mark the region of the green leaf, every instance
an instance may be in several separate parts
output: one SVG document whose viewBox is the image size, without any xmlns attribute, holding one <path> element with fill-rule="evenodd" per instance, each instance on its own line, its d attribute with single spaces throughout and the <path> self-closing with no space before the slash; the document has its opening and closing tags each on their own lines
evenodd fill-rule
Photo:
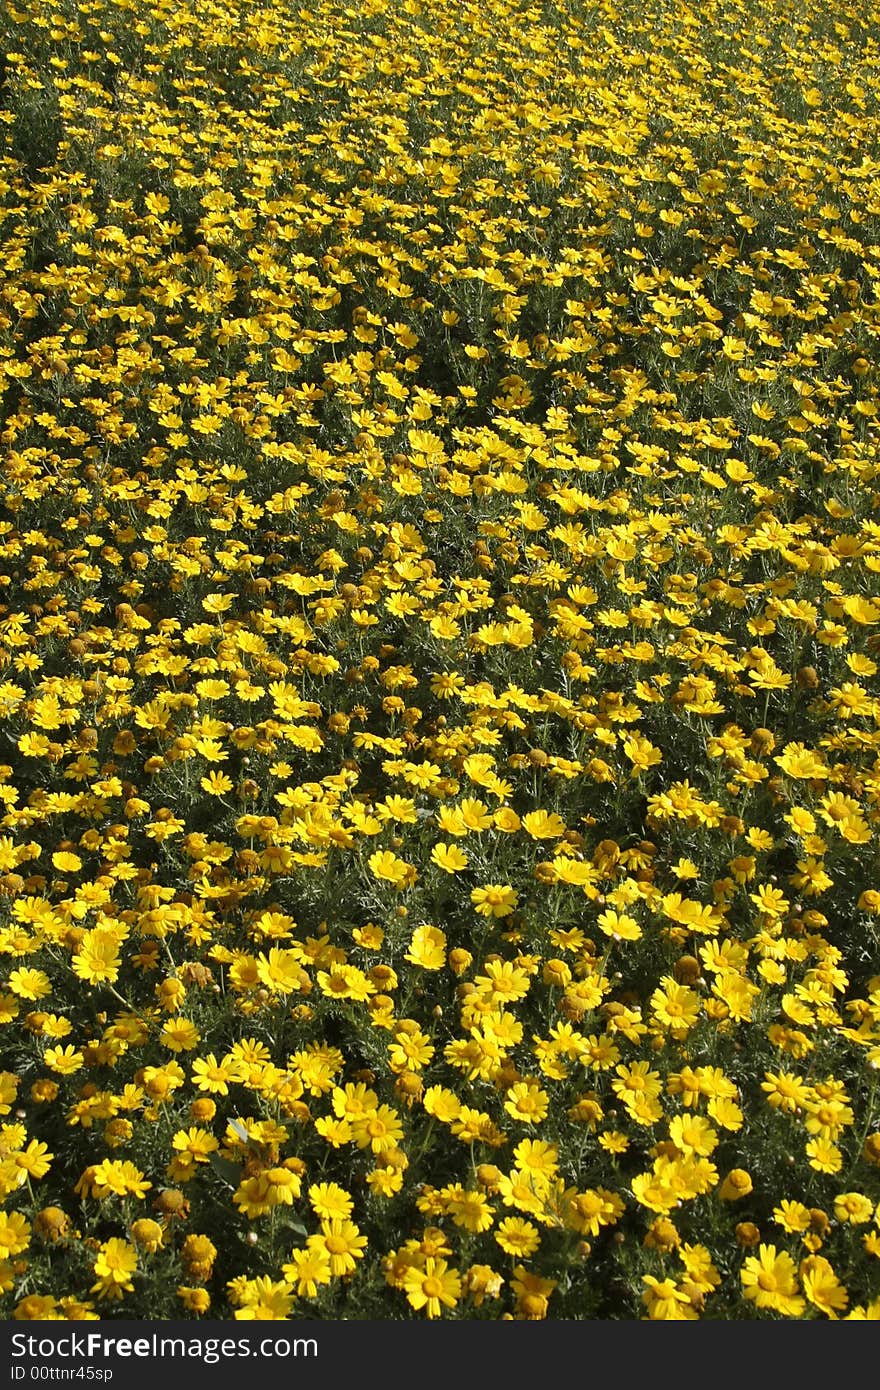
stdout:
<svg viewBox="0 0 880 1390">
<path fill-rule="evenodd" d="M 279 1221 L 279 1225 L 292 1231 L 298 1235 L 305 1237 L 308 1235 L 307 1227 L 300 1221 L 293 1218 L 286 1218 Z"/>
<path fill-rule="evenodd" d="M 208 1157 L 211 1166 L 221 1179 L 231 1188 L 237 1188 L 240 1180 L 241 1171 L 237 1165 L 215 1153 L 211 1153 Z"/>
</svg>

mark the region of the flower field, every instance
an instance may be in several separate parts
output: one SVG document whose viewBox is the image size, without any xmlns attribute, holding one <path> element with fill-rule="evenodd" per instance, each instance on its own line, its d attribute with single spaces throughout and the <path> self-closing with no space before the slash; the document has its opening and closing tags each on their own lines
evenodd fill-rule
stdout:
<svg viewBox="0 0 880 1390">
<path fill-rule="evenodd" d="M 880 21 L 865 1 L 543 1 L 351 0 L 12 0 L 0 21 L 0 800 L 0 1315 L 5 1319 L 863 1319 L 880 1317 L 880 164 Z"/>
</svg>

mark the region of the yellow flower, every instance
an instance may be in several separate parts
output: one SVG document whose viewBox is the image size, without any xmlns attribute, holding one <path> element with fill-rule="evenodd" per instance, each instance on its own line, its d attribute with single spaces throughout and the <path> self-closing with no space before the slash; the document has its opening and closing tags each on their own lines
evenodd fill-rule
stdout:
<svg viewBox="0 0 880 1390">
<path fill-rule="evenodd" d="M 848 1304 L 849 1298 L 846 1288 L 841 1284 L 828 1260 L 818 1255 L 811 1255 L 801 1262 L 799 1272 L 804 1291 L 809 1302 L 822 1311 L 831 1319 L 835 1320 Z"/>
<path fill-rule="evenodd" d="M 319 1287 L 330 1283 L 332 1278 L 330 1256 L 323 1247 L 315 1245 L 302 1249 L 296 1249 L 292 1251 L 290 1262 L 281 1267 L 286 1282 L 294 1286 L 298 1297 L 317 1298 Z"/>
<path fill-rule="evenodd" d="M 675 1033 L 685 1033 L 693 1027 L 698 1019 L 700 1011 L 700 997 L 695 991 L 677 982 L 670 976 L 664 976 L 661 980 L 660 985 L 651 996 L 651 1005 L 657 1022 Z"/>
<path fill-rule="evenodd" d="M 557 1286 L 557 1281 L 543 1277 L 526 1270 L 524 1266 L 518 1265 L 514 1268 L 511 1286 L 516 1298 L 517 1315 L 527 1320 L 541 1320 L 547 1316 L 550 1296 Z"/>
<path fill-rule="evenodd" d="M 393 884 L 397 887 L 403 886 L 413 881 L 416 876 L 415 868 L 389 850 L 375 851 L 369 858 L 368 862 L 371 871 L 375 877 Z"/>
<path fill-rule="evenodd" d="M 117 979 L 121 963 L 120 948 L 121 942 L 120 933 L 112 928 L 98 927 L 85 932 L 72 962 L 73 969 L 77 976 L 91 984 L 112 983 Z"/>
<path fill-rule="evenodd" d="M 52 986 L 48 977 L 42 970 L 30 968 L 18 968 L 11 972 L 7 982 L 9 987 L 18 997 L 26 1000 L 35 1001 L 51 993 Z"/>
<path fill-rule="evenodd" d="M 42 1295 L 32 1294 L 26 1296 L 17 1303 L 12 1315 L 14 1320 L 60 1320 L 63 1316 L 54 1297 L 50 1295 Z"/>
<path fill-rule="evenodd" d="M 77 873 L 82 867 L 82 859 L 77 854 L 67 851 L 56 851 L 52 856 L 52 865 L 62 873 Z"/>
<path fill-rule="evenodd" d="M 30 1240 L 31 1227 L 24 1216 L 17 1211 L 7 1212 L 0 1211 L 0 1260 L 19 1254 L 28 1247 Z"/>
<path fill-rule="evenodd" d="M 646 1286 L 641 1299 L 646 1304 L 649 1320 L 692 1320 L 698 1316 L 692 1307 L 687 1293 L 669 1278 L 661 1280 L 645 1274 L 642 1278 Z"/>
<path fill-rule="evenodd" d="M 224 1096 L 228 1094 L 229 1083 L 239 1080 L 241 1075 L 241 1066 L 232 1059 L 224 1059 L 220 1063 L 213 1052 L 195 1060 L 192 1067 L 192 1079 L 197 1088 L 201 1091 Z"/>
<path fill-rule="evenodd" d="M 318 1217 L 322 1220 L 344 1219 L 350 1216 L 354 1208 L 353 1200 L 347 1192 L 337 1184 L 332 1182 L 325 1182 L 310 1186 L 308 1193 L 309 1201 Z"/>
<path fill-rule="evenodd" d="M 870 1199 L 860 1192 L 848 1192 L 837 1195 L 834 1200 L 834 1213 L 838 1220 L 856 1225 L 870 1222 L 874 1214 L 874 1207 Z"/>
<path fill-rule="evenodd" d="M 450 1267 L 444 1259 L 437 1257 L 426 1257 L 424 1267 L 410 1266 L 403 1278 L 403 1287 L 410 1305 L 417 1311 L 425 1310 L 429 1319 L 441 1317 L 442 1308 L 455 1308 L 461 1293 L 461 1278 L 457 1270 Z"/>
<path fill-rule="evenodd" d="M 132 1276 L 137 1268 L 137 1253 L 135 1248 L 122 1239 L 111 1237 L 101 1245 L 94 1264 L 94 1272 L 97 1278 L 91 1289 L 101 1299 L 119 1300 L 127 1293 L 133 1292 Z"/>
<path fill-rule="evenodd" d="M 173 1052 L 187 1051 L 195 1048 L 201 1039 L 201 1035 L 193 1023 L 187 1019 L 170 1019 L 165 1023 L 159 1036 L 161 1042 Z"/>
<path fill-rule="evenodd" d="M 840 1149 L 828 1139 L 818 1138 L 809 1141 L 805 1146 L 810 1165 L 817 1171 L 830 1174 L 839 1172 L 843 1164 L 843 1156 Z"/>
<path fill-rule="evenodd" d="M 504 1253 L 515 1256 L 527 1257 L 533 1254 L 540 1246 L 540 1235 L 538 1230 L 531 1222 L 519 1217 L 507 1217 L 500 1222 L 494 1234 L 494 1238 Z"/>
<path fill-rule="evenodd" d="M 403 1136 L 403 1128 L 397 1113 L 386 1105 L 380 1105 L 373 1113 L 352 1119 L 352 1133 L 355 1141 L 359 1148 L 369 1148 L 376 1154 L 396 1147 Z"/>
<path fill-rule="evenodd" d="M 431 859 L 434 864 L 445 872 L 451 874 L 457 873 L 467 868 L 469 861 L 468 856 L 454 844 L 439 843 L 432 848 Z"/>
<path fill-rule="evenodd" d="M 307 1245 L 310 1250 L 319 1249 L 329 1258 L 331 1272 L 334 1277 L 346 1276 L 355 1270 L 357 1260 L 362 1259 L 367 1245 L 367 1238 L 361 1234 L 357 1226 L 350 1220 L 337 1218 L 322 1221 L 320 1235 L 309 1238 Z"/>
<path fill-rule="evenodd" d="M 471 901 L 480 915 L 498 918 L 511 915 L 514 911 L 518 902 L 518 894 L 511 886 L 491 884 L 472 890 L 470 897 Z"/>
<path fill-rule="evenodd" d="M 545 1118 L 549 1109 L 549 1095 L 534 1082 L 516 1082 L 507 1092 L 504 1107 L 505 1111 L 521 1123 L 536 1124 Z"/>
<path fill-rule="evenodd" d="M 37 1215 L 34 1222 L 34 1228 L 41 1237 L 53 1243 L 65 1237 L 70 1229 L 70 1219 L 62 1209 L 54 1206 L 49 1206 L 41 1210 Z"/>
<path fill-rule="evenodd" d="M 163 1227 L 154 1220 L 147 1218 L 140 1218 L 132 1223 L 131 1230 L 131 1235 L 136 1246 L 148 1253 L 153 1253 L 163 1245 L 164 1235 Z"/>
<path fill-rule="evenodd" d="M 603 933 L 617 940 L 635 941 L 641 938 L 642 930 L 637 920 L 627 913 L 607 909 L 598 916 L 598 924 Z"/>
<path fill-rule="evenodd" d="M 200 1281 L 207 1281 L 210 1277 L 217 1254 L 217 1248 L 207 1236 L 196 1234 L 190 1234 L 186 1238 L 181 1249 L 181 1258 L 187 1272 L 192 1277 Z"/>
<path fill-rule="evenodd" d="M 422 1098 L 422 1103 L 426 1112 L 445 1123 L 450 1123 L 457 1118 L 461 1110 L 461 1101 L 452 1091 L 436 1084 L 426 1089 Z"/>
<path fill-rule="evenodd" d="M 557 814 L 548 812 L 544 810 L 537 810 L 528 813 L 522 817 L 522 826 L 533 839 L 559 839 L 566 831 L 566 824 Z"/>
<path fill-rule="evenodd" d="M 442 969 L 446 962 L 446 951 L 447 939 L 445 933 L 438 928 L 428 925 L 422 925 L 414 930 L 405 958 L 409 962 L 426 970 L 435 971 Z"/>
<path fill-rule="evenodd" d="M 748 1195 L 753 1189 L 751 1177 L 745 1170 L 736 1167 L 728 1173 L 718 1191 L 718 1195 L 722 1200 L 730 1202 L 737 1201 Z"/>
<path fill-rule="evenodd" d="M 472 1299 L 475 1306 L 480 1307 L 486 1298 L 497 1298 L 500 1294 L 504 1282 L 502 1277 L 488 1265 L 473 1264 L 469 1267 L 463 1280 L 463 1289 Z"/>
<path fill-rule="evenodd" d="M 203 1288 L 180 1285 L 177 1289 L 177 1295 L 183 1306 L 187 1311 L 199 1316 L 209 1311 L 211 1304 L 210 1294 Z"/>
<path fill-rule="evenodd" d="M 404 1181 L 403 1174 L 397 1169 L 389 1166 L 375 1168 L 367 1174 L 366 1180 L 373 1194 L 380 1197 L 390 1198 L 402 1190 Z"/>
<path fill-rule="evenodd" d="M 49 1170 L 54 1155 L 48 1152 L 48 1145 L 41 1141 L 31 1140 L 25 1148 L 14 1155 L 14 1162 L 22 1171 L 31 1177 L 37 1179 L 44 1177 Z"/>
<path fill-rule="evenodd" d="M 46 1065 L 53 1071 L 62 1075 L 69 1075 L 78 1070 L 84 1065 L 84 1054 L 71 1045 L 47 1049 L 44 1058 Z"/>
<path fill-rule="evenodd" d="M 778 1252 L 773 1245 L 761 1244 L 758 1255 L 747 1258 L 741 1270 L 741 1280 L 745 1297 L 759 1308 L 778 1312 L 785 1316 L 798 1317 L 802 1315 L 805 1305 L 804 1300 L 797 1291 L 796 1266 L 786 1251 Z"/>
<path fill-rule="evenodd" d="M 257 1320 L 261 1321 L 286 1320 L 291 1312 L 294 1294 L 285 1282 L 272 1280 L 265 1275 L 244 1281 L 239 1297 L 240 1305 L 236 1310 L 234 1316 L 236 1320 Z"/>
<path fill-rule="evenodd" d="M 225 773 L 214 770 L 200 779 L 200 785 L 202 789 L 212 796 L 223 796 L 232 791 L 234 785 L 231 778 Z"/>
</svg>

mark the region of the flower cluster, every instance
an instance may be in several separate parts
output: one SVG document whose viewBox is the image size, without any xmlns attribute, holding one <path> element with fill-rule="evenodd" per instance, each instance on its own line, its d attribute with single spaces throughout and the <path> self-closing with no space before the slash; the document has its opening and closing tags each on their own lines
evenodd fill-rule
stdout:
<svg viewBox="0 0 880 1390">
<path fill-rule="evenodd" d="M 438 0 L 322 0 L 303 10 L 276 0 L 37 0 L 5 8 L 0 210 L 4 273 L 0 294 L 0 1043 L 0 1306 L 13 1318 L 877 1318 L 880 1241 L 880 695 L 880 385 L 876 365 L 880 327 L 880 30 L 867 5 L 733 0 L 449 5 Z"/>
</svg>

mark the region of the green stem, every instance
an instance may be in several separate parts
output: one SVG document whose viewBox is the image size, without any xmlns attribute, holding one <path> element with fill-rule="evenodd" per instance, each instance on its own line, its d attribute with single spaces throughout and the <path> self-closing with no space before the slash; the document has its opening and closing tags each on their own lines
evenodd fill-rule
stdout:
<svg viewBox="0 0 880 1390">
<path fill-rule="evenodd" d="M 874 1109 L 874 1103 L 877 1090 L 877 1074 L 875 1070 L 871 1080 L 867 1101 L 865 1119 L 858 1141 L 853 1162 L 848 1171 L 846 1179 L 848 1182 L 860 1160 L 872 1121 Z"/>
</svg>

